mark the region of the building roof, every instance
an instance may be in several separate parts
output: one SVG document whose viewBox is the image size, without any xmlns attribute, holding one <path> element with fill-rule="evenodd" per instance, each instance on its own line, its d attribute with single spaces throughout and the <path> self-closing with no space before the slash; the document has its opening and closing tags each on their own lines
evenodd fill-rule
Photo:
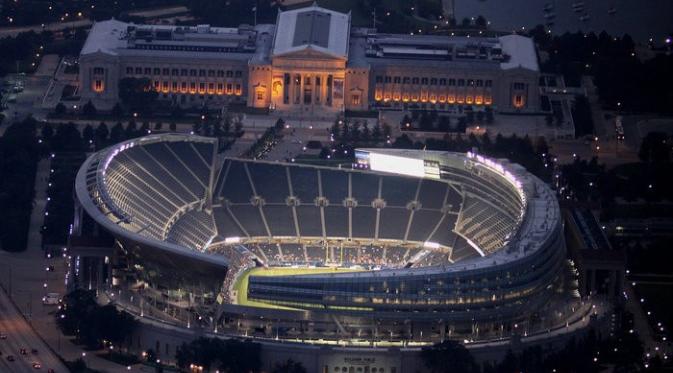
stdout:
<svg viewBox="0 0 673 373">
<path fill-rule="evenodd" d="M 442 68 L 450 65 L 452 70 L 487 70 L 523 68 L 534 71 L 539 71 L 536 52 L 532 39 L 517 35 L 509 35 L 497 38 L 484 36 L 470 37 L 461 36 L 393 34 L 377 33 L 372 30 L 355 28 L 351 31 L 349 57 L 348 63 L 350 67 L 405 66 L 413 66 L 421 69 L 426 67 L 433 69 Z"/>
<path fill-rule="evenodd" d="M 274 30 L 274 25 L 262 24 L 255 27 L 243 25 L 237 28 L 210 27 L 209 25 L 190 26 L 138 25 L 112 19 L 107 21 L 95 22 L 80 53 L 82 56 L 98 53 L 117 56 L 159 57 L 169 58 L 220 59 L 260 62 L 268 61 L 271 44 L 271 36 Z"/>
<path fill-rule="evenodd" d="M 98 52 L 109 54 L 116 54 L 114 50 L 126 47 L 126 40 L 123 39 L 123 36 L 126 32 L 128 24 L 117 20 L 111 19 L 112 20 L 103 21 L 94 23 L 90 31 L 80 54 L 83 55 L 92 54 Z"/>
<path fill-rule="evenodd" d="M 499 38 L 504 53 L 510 56 L 510 60 L 503 61 L 500 65 L 503 70 L 518 68 L 522 68 L 534 71 L 539 71 L 537 56 L 533 40 L 530 38 L 518 35 L 507 35 Z"/>
<path fill-rule="evenodd" d="M 325 53 L 340 58 L 348 58 L 348 44 L 350 29 L 350 13 L 345 14 L 322 8 L 315 4 L 308 7 L 278 13 L 276 32 L 274 38 L 273 55 L 282 55 L 303 50 L 310 49 Z"/>
</svg>

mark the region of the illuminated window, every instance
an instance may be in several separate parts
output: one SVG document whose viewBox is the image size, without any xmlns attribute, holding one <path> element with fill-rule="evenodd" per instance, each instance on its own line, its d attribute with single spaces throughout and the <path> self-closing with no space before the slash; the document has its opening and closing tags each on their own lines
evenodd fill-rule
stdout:
<svg viewBox="0 0 673 373">
<path fill-rule="evenodd" d="M 524 105 L 524 99 L 522 95 L 517 94 L 516 96 L 515 94 L 513 101 L 514 107 L 518 108 L 522 108 Z"/>
<path fill-rule="evenodd" d="M 473 101 L 473 96 L 469 95 L 467 97 L 466 95 L 465 101 L 467 104 L 471 104 L 475 101 Z"/>
<path fill-rule="evenodd" d="M 204 92 L 205 94 L 205 83 L 201 82 L 200 84 L 199 82 L 199 93 L 203 94 Z"/>
<path fill-rule="evenodd" d="M 447 100 L 448 103 L 452 104 L 456 102 L 456 99 L 454 95 L 448 95 Z"/>
<path fill-rule="evenodd" d="M 353 94 L 351 97 L 351 104 L 354 105 L 360 105 L 360 95 L 358 94 Z"/>
<path fill-rule="evenodd" d="M 258 90 L 256 95 L 257 99 L 257 100 L 262 101 L 264 100 L 264 91 L 262 90 Z"/>
<path fill-rule="evenodd" d="M 102 80 L 95 80 L 94 85 L 94 91 L 97 92 L 102 92 L 103 90 L 103 84 Z"/>
<path fill-rule="evenodd" d="M 492 103 L 492 97 L 488 95 L 484 97 L 484 104 L 487 105 L 491 105 Z"/>
<path fill-rule="evenodd" d="M 439 98 L 439 102 L 441 103 L 445 103 L 446 101 L 446 96 L 442 95 L 440 95 Z"/>
<path fill-rule="evenodd" d="M 484 104 L 483 103 L 483 97 L 479 95 L 475 97 L 475 104 L 480 105 Z"/>
<path fill-rule="evenodd" d="M 178 83 L 176 82 L 172 82 L 172 87 L 171 91 L 175 93 L 176 92 L 178 92 Z"/>
<path fill-rule="evenodd" d="M 190 93 L 195 94 L 196 92 L 196 84 L 195 82 L 191 82 L 190 85 Z"/>
<path fill-rule="evenodd" d="M 237 83 L 235 87 L 235 94 L 237 95 L 241 95 L 242 93 L 242 88 L 241 84 Z"/>
<path fill-rule="evenodd" d="M 218 83 L 217 86 L 217 94 L 221 95 L 222 93 L 223 95 L 223 87 L 224 87 L 223 83 Z"/>
<path fill-rule="evenodd" d="M 185 82 L 181 82 L 181 90 L 180 88 L 181 93 L 187 93 L 187 83 Z"/>
<path fill-rule="evenodd" d="M 226 92 L 228 95 L 232 94 L 233 90 L 233 85 L 231 83 L 227 83 L 226 86 Z"/>
<path fill-rule="evenodd" d="M 162 91 L 163 93 L 167 93 L 169 89 L 169 83 L 166 81 L 165 80 L 162 84 Z"/>
<path fill-rule="evenodd" d="M 382 94 L 381 90 L 376 90 L 375 93 L 375 99 L 376 101 L 380 101 L 382 98 Z"/>
</svg>

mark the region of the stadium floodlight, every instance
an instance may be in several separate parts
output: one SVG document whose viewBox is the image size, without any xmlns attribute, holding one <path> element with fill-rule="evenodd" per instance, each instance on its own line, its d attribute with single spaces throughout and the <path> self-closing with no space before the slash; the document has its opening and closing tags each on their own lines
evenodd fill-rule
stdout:
<svg viewBox="0 0 673 373">
<path fill-rule="evenodd" d="M 240 243 L 241 239 L 240 237 L 236 236 L 232 237 L 226 237 L 225 240 L 225 244 L 233 244 Z"/>
<path fill-rule="evenodd" d="M 423 244 L 424 249 L 425 248 L 433 249 L 437 249 L 440 247 L 439 243 L 427 241 Z"/>
</svg>

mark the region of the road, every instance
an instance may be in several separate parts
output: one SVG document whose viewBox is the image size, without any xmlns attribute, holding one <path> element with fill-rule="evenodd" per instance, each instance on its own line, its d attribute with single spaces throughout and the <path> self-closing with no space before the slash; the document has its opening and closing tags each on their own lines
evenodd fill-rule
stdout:
<svg viewBox="0 0 673 373">
<path fill-rule="evenodd" d="M 51 352 L 45 343 L 40 338 L 11 302 L 4 291 L 0 291 L 0 333 L 6 334 L 7 340 L 0 340 L 0 351 L 2 351 L 2 357 L 0 360 L 0 371 L 5 372 L 33 372 L 37 371 L 32 367 L 32 362 L 38 362 L 42 364 L 42 370 L 45 371 L 50 368 L 59 373 L 65 373 L 69 371 L 61 362 L 57 356 Z M 28 351 L 28 355 L 24 356 L 19 353 L 20 348 L 26 348 Z M 11 354 L 17 359 L 13 362 L 8 361 L 6 357 Z M 31 349 L 37 349 L 37 354 L 35 355 L 30 352 Z"/>
<path fill-rule="evenodd" d="M 66 29 L 71 29 L 83 27 L 86 27 L 92 24 L 92 21 L 88 19 L 81 19 L 76 21 L 66 22 L 61 22 L 44 25 L 35 25 L 16 27 L 6 27 L 0 28 L 0 38 L 10 37 L 14 37 L 19 34 L 25 32 L 33 31 L 39 33 L 44 30 L 49 31 L 58 31 Z"/>
</svg>

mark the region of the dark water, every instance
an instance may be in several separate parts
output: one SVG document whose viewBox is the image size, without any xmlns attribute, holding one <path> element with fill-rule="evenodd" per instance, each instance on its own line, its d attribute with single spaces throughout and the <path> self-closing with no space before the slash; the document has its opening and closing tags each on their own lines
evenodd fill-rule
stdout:
<svg viewBox="0 0 673 373">
<path fill-rule="evenodd" d="M 545 22 L 543 7 L 547 3 L 554 5 L 553 11 L 557 15 L 551 28 L 553 33 L 562 33 L 566 31 L 590 31 L 599 32 L 604 30 L 615 36 L 629 33 L 635 40 L 643 42 L 651 38 L 662 43 L 666 36 L 673 32 L 673 0 L 584 0 L 584 11 L 578 14 L 573 11 L 572 4 L 578 0 L 455 0 L 456 19 L 460 22 L 464 17 L 475 17 L 482 14 L 491 24 L 491 28 L 499 30 L 508 30 L 519 29 L 523 26 L 528 28 Z M 585 13 L 589 15 L 590 19 L 586 21 L 582 21 L 578 18 Z M 612 15 L 608 14 L 609 8 L 616 8 L 616 13 Z"/>
</svg>

